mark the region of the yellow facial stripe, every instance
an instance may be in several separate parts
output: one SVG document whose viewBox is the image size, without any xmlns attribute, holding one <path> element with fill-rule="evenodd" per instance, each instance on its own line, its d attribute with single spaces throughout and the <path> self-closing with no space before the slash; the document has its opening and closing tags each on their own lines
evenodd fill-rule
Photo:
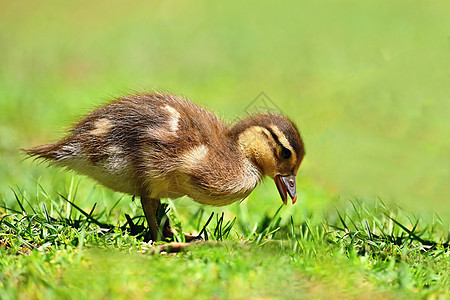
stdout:
<svg viewBox="0 0 450 300">
<path fill-rule="evenodd" d="M 247 129 L 239 135 L 239 139 L 238 140 L 242 150 L 245 152 L 252 151 L 252 153 L 254 149 L 260 149 L 264 148 L 265 144 L 265 140 L 262 136 L 264 131 L 268 131 L 267 130 L 259 126 L 252 126 Z"/>
<path fill-rule="evenodd" d="M 239 135 L 238 141 L 243 153 L 246 157 L 255 159 L 259 164 L 265 171 L 269 176 L 273 176 L 276 172 L 276 166 L 277 164 L 276 159 L 273 154 L 273 149 L 274 145 L 269 144 L 270 138 L 270 132 L 266 129 L 260 126 L 251 126 Z"/>
</svg>

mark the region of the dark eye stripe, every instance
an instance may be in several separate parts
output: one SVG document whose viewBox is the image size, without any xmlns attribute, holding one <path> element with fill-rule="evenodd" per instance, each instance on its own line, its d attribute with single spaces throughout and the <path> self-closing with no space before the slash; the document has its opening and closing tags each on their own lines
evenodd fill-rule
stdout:
<svg viewBox="0 0 450 300">
<path fill-rule="evenodd" d="M 275 142 L 282 148 L 281 152 L 281 156 L 285 159 L 287 159 L 291 157 L 291 151 L 287 148 L 279 141 L 278 137 L 273 131 L 271 128 L 266 128 L 270 133 Z M 277 156 L 277 152 L 275 148 L 274 151 L 274 155 Z"/>
<path fill-rule="evenodd" d="M 276 135 L 271 128 L 266 128 L 270 133 L 275 142 L 282 147 L 284 147 L 281 143 Z"/>
<path fill-rule="evenodd" d="M 272 130 L 268 128 L 266 128 L 270 133 L 273 139 L 278 145 L 282 146 L 278 139 L 278 138 Z M 278 156 L 276 147 L 272 148 L 274 157 L 277 157 Z M 265 135 L 267 138 L 268 140 L 269 138 L 269 137 Z"/>
<path fill-rule="evenodd" d="M 266 128 L 270 133 L 272 137 L 276 143 L 277 144 L 283 148 L 281 149 L 285 149 L 290 152 L 290 150 L 284 145 L 279 141 L 278 137 L 273 131 L 271 128 Z"/>
</svg>

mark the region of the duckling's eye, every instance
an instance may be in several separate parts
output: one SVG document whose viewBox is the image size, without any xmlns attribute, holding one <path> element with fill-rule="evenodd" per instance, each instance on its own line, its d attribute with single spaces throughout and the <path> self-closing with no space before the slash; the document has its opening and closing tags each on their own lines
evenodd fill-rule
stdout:
<svg viewBox="0 0 450 300">
<path fill-rule="evenodd" d="M 281 151 L 281 156 L 285 159 L 287 159 L 291 157 L 291 151 L 288 149 L 284 147 L 283 147 Z"/>
</svg>

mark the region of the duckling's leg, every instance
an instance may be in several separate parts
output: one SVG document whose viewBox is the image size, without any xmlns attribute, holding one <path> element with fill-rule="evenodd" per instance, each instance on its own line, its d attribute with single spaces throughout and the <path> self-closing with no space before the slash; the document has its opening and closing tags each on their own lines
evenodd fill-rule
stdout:
<svg viewBox="0 0 450 300">
<path fill-rule="evenodd" d="M 150 233 L 153 241 L 157 241 L 160 240 L 162 235 L 159 229 L 159 226 L 157 218 L 157 212 L 161 204 L 160 200 L 146 197 L 141 197 L 141 202 L 145 217 L 146 217 L 147 223 L 149 227 Z"/>
<path fill-rule="evenodd" d="M 141 202 L 150 232 L 153 241 L 158 241 L 163 238 L 168 238 L 173 240 L 173 232 L 168 218 L 162 218 L 158 221 L 158 214 L 165 216 L 165 211 L 159 212 L 159 210 L 164 209 L 161 205 L 160 200 L 146 197 L 141 197 Z M 197 235 L 191 235 L 184 232 L 186 242 L 202 240 L 201 236 Z M 162 233 L 160 229 L 160 223 L 165 219 L 163 229 Z"/>
</svg>

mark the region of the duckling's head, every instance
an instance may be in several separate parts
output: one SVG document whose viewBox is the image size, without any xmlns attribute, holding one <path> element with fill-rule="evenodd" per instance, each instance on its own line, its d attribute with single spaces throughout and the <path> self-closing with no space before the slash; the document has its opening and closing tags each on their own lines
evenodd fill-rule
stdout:
<svg viewBox="0 0 450 300">
<path fill-rule="evenodd" d="M 269 113 L 256 115 L 244 119 L 236 123 L 230 130 L 231 134 L 235 137 L 244 155 L 264 174 L 274 179 L 275 183 L 284 203 L 287 204 L 287 194 L 289 194 L 294 204 L 297 199 L 295 177 L 305 154 L 303 142 L 298 130 L 293 122 L 281 115 Z"/>
</svg>

